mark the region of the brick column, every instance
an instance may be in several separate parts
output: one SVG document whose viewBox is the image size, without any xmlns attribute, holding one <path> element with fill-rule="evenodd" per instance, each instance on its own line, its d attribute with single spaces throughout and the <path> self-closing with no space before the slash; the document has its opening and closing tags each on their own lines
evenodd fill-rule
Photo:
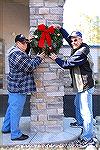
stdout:
<svg viewBox="0 0 100 150">
<path fill-rule="evenodd" d="M 63 78 L 63 70 L 58 67 L 60 66 L 57 65 L 48 58 L 46 58 L 44 62 L 36 69 L 34 73 L 36 85 L 37 87 L 37 91 L 31 98 L 31 129 L 32 131 L 51 132 L 63 131 L 63 104 L 64 88 L 62 80 Z"/>
<path fill-rule="evenodd" d="M 49 25 L 54 24 L 58 24 L 62 25 L 63 21 L 63 10 L 64 0 L 30 0 L 29 6 L 30 8 L 30 33 L 34 31 L 35 30 L 37 25 L 42 23 L 49 26 Z"/>
<path fill-rule="evenodd" d="M 37 92 L 31 97 L 31 131 L 34 131 L 39 132 L 37 131 L 44 132 L 58 132 L 63 131 L 63 99 L 64 93 L 63 74 L 63 69 L 60 68 L 57 64 L 47 57 L 44 61 L 34 72 L 34 76 L 37 88 Z M 35 30 L 37 25 L 41 23 L 45 23 L 44 24 L 49 26 L 51 24 L 61 24 L 62 26 L 63 12 L 63 4 L 64 4 L 63 0 L 30 0 L 30 33 L 34 31 Z"/>
</svg>

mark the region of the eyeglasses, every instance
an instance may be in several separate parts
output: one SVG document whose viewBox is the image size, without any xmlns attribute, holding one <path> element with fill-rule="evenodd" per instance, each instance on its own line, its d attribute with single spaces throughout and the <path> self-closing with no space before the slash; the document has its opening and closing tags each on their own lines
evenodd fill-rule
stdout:
<svg viewBox="0 0 100 150">
<path fill-rule="evenodd" d="M 77 42 L 79 40 L 75 39 L 70 41 L 72 42 L 70 43 L 74 42 Z"/>
</svg>

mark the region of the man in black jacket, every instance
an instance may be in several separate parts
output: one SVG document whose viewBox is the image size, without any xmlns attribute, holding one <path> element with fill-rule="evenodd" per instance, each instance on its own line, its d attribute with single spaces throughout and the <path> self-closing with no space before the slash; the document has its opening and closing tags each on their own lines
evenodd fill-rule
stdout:
<svg viewBox="0 0 100 150">
<path fill-rule="evenodd" d="M 72 126 L 82 126 L 83 130 L 82 134 L 78 139 L 76 142 L 79 146 L 83 148 L 90 144 L 94 144 L 93 137 L 93 120 L 92 101 L 92 95 L 94 91 L 94 85 L 93 74 L 92 67 L 93 69 L 93 64 L 92 59 L 90 54 L 90 50 L 89 46 L 85 43 L 83 43 L 82 35 L 81 32 L 77 31 L 73 31 L 70 36 L 66 30 L 65 30 L 60 26 L 55 26 L 58 27 L 61 33 L 71 47 L 71 54 L 69 58 L 65 61 L 61 59 L 56 55 L 54 53 L 49 57 L 52 59 L 61 67 L 65 69 L 70 69 L 72 80 L 72 84 L 73 88 L 76 92 L 75 102 L 76 116 L 76 122 L 69 124 Z"/>
</svg>

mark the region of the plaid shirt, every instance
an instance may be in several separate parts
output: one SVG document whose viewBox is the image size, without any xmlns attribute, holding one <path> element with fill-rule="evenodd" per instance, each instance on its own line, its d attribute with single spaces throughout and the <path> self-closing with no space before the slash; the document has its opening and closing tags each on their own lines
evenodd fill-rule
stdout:
<svg viewBox="0 0 100 150">
<path fill-rule="evenodd" d="M 33 73 L 33 69 L 35 69 L 41 62 L 42 61 L 40 57 L 30 58 L 26 53 L 22 51 L 17 47 L 13 47 L 13 48 L 9 53 L 9 58 L 8 56 L 9 63 L 9 67 L 10 69 L 8 77 L 8 91 L 10 92 L 17 93 L 15 92 L 24 93 L 30 93 L 34 91 L 36 91 L 36 86 L 34 80 Z"/>
</svg>

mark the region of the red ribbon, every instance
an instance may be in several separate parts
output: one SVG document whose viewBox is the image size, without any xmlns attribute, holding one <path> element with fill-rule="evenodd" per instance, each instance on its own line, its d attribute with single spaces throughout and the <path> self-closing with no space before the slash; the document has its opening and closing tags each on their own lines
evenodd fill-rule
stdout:
<svg viewBox="0 0 100 150">
<path fill-rule="evenodd" d="M 40 39 L 38 43 L 38 46 L 41 48 L 45 48 L 45 40 L 47 42 L 48 46 L 51 46 L 52 42 L 50 34 L 53 34 L 55 30 L 53 26 L 52 26 L 48 28 L 45 28 L 47 27 L 43 24 L 42 24 L 38 26 L 38 30 L 41 31 L 42 31 L 42 33 Z"/>
</svg>

